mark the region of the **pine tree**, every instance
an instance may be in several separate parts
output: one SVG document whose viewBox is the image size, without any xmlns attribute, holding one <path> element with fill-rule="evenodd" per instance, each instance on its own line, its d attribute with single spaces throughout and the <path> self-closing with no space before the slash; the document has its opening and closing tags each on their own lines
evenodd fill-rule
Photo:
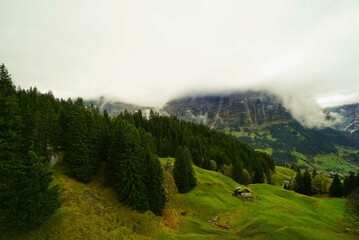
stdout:
<svg viewBox="0 0 359 240">
<path fill-rule="evenodd" d="M 242 161 L 239 160 L 241 159 L 235 158 L 233 160 L 232 166 L 233 164 L 232 178 L 238 183 L 244 184 L 243 170 L 244 170 Z"/>
<path fill-rule="evenodd" d="M 294 181 L 294 191 L 298 193 L 303 193 L 303 178 L 300 170 L 298 168 Z"/>
<path fill-rule="evenodd" d="M 189 150 L 180 146 L 180 147 L 177 148 L 176 155 L 176 159 L 174 164 L 173 175 L 175 182 L 176 185 L 179 192 L 180 193 L 185 193 L 190 191 L 196 184 L 196 178 L 195 178 L 193 169 L 192 164 L 191 156 Z"/>
<path fill-rule="evenodd" d="M 26 161 L 12 159 L 12 161 L 0 161 L 0 170 L 1 168 L 0 181 L 1 188 L 0 195 L 0 229 L 10 229 L 18 231 L 25 231 L 39 225 L 49 218 L 60 206 L 59 192 L 59 188 L 57 185 L 49 187 L 52 180 L 52 174 L 49 170 L 48 165 L 43 163 L 43 162 L 34 152 L 30 151 Z"/>
<path fill-rule="evenodd" d="M 123 203 L 141 212 L 146 212 L 149 208 L 148 198 L 146 188 L 144 181 L 144 175 L 145 169 L 143 155 L 143 150 L 141 146 L 140 137 L 137 129 L 132 125 L 117 119 L 112 130 L 110 148 L 109 146 L 108 182 L 113 185 L 120 198 Z"/>
<path fill-rule="evenodd" d="M 22 152 L 21 144 L 20 139 L 20 127 L 21 125 L 19 109 L 18 100 L 16 96 L 16 91 L 6 67 L 5 67 L 3 63 L 0 67 L 0 160 L 4 159 L 8 159 L 12 158 L 14 153 L 18 152 Z"/>
<path fill-rule="evenodd" d="M 264 175 L 262 166 L 258 164 L 258 166 L 256 166 L 256 167 L 253 178 L 253 183 L 264 183 Z"/>
<path fill-rule="evenodd" d="M 19 110 L 18 100 L 15 88 L 4 64 L 0 65 L 0 231 L 5 230 L 24 231 L 29 229 L 42 223 L 53 214 L 60 205 L 59 197 L 58 186 L 49 187 L 52 179 L 52 174 L 49 170 L 47 165 L 33 152 L 28 150 L 32 144 L 24 144 L 25 140 L 21 138 L 23 128 L 21 126 L 23 125 Z M 31 130 L 27 133 L 31 134 Z"/>
<path fill-rule="evenodd" d="M 163 185 L 164 179 L 162 168 L 158 156 L 155 154 L 156 150 L 156 145 L 154 136 L 140 128 L 140 134 L 144 151 L 145 157 L 145 161 L 144 165 L 147 166 L 144 173 L 143 172 L 144 177 L 144 181 L 146 186 L 147 192 L 148 201 L 150 210 L 157 215 L 161 215 L 163 209 L 165 205 L 165 194 Z"/>
<path fill-rule="evenodd" d="M 329 195 L 332 197 L 340 198 L 343 197 L 343 188 L 342 184 L 338 175 L 336 174 L 333 179 L 332 183 L 329 189 Z"/>
<path fill-rule="evenodd" d="M 79 181 L 86 183 L 90 182 L 93 176 L 94 170 L 94 166 L 90 159 L 89 155 L 88 142 L 88 130 L 86 124 L 86 120 L 85 111 L 83 103 L 81 99 L 80 99 L 75 102 L 69 118 L 68 125 L 67 140 L 65 152 L 64 160 L 68 165 L 70 173 L 73 176 Z"/>
<path fill-rule="evenodd" d="M 306 169 L 303 176 L 302 180 L 303 186 L 303 192 L 301 192 L 305 195 L 309 195 L 308 196 L 312 195 L 312 190 L 311 190 L 312 188 L 311 183 L 312 181 L 311 176 L 308 170 Z"/>
<path fill-rule="evenodd" d="M 349 175 L 345 177 L 343 187 L 343 193 L 345 197 L 349 195 L 357 186 L 356 185 L 356 178 L 353 172 L 349 172 Z"/>
<path fill-rule="evenodd" d="M 157 156 L 153 154 L 149 151 L 147 154 L 147 159 L 148 165 L 146 173 L 147 175 L 147 179 L 146 184 L 148 200 L 150 210 L 157 215 L 161 215 L 163 209 L 165 205 L 165 194 L 164 190 L 163 185 L 164 178 L 160 162 Z"/>
</svg>

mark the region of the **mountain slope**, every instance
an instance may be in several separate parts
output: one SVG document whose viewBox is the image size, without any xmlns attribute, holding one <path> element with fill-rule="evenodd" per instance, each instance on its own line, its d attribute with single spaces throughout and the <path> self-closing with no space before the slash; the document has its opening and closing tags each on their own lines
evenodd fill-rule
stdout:
<svg viewBox="0 0 359 240">
<path fill-rule="evenodd" d="M 233 189 L 238 186 L 233 180 L 219 173 L 194 167 L 198 182 L 194 190 L 186 194 L 177 194 L 174 184 L 171 171 L 164 168 L 166 190 L 169 201 L 163 217 L 157 217 L 149 212 L 142 214 L 135 212 L 124 206 L 119 202 L 113 190 L 103 186 L 103 180 L 97 176 L 90 184 L 82 184 L 70 178 L 63 173 L 60 165 L 55 168 L 55 179 L 63 188 L 62 206 L 56 214 L 43 225 L 28 233 L 18 233 L 2 235 L 0 239 L 47 239 L 51 240 L 56 239 L 152 239 L 292 239 L 354 239 L 358 237 L 359 232 L 345 230 L 350 226 L 343 217 L 344 205 L 344 199 L 318 198 L 304 196 L 278 187 L 265 184 L 256 184 L 247 186 L 258 200 L 254 201 L 244 201 L 232 195 Z M 162 159 L 162 163 L 173 162 L 173 159 Z"/>
<path fill-rule="evenodd" d="M 349 134 L 353 136 L 359 141 L 359 104 L 349 104 L 351 105 L 347 105 L 331 108 L 327 110 L 333 112 L 340 114 L 343 118 L 343 122 L 337 126 L 338 129 L 346 131 Z"/>
<path fill-rule="evenodd" d="M 359 143 L 343 132 L 329 128 L 321 129 L 314 129 L 305 128 L 291 116 L 290 112 L 285 109 L 278 98 L 268 93 L 249 91 L 247 92 L 240 92 L 228 95 L 217 95 L 209 96 L 187 97 L 173 100 L 166 104 L 163 109 L 170 114 L 175 116 L 183 120 L 204 124 L 210 127 L 223 131 L 236 137 L 256 148 L 264 150 L 272 154 L 277 164 L 282 164 L 285 162 L 297 162 L 304 166 L 310 166 L 314 167 L 314 157 L 318 155 L 338 153 L 337 146 L 352 147 L 359 147 Z M 356 162 L 350 162 L 353 156 L 347 158 L 343 158 L 344 165 L 351 169 Z M 325 170 L 339 170 L 336 165 Z M 298 154 L 305 157 L 299 159 Z"/>
<path fill-rule="evenodd" d="M 273 96 L 263 92 L 251 92 L 243 92 L 236 94 L 217 96 L 211 96 L 189 97 L 173 100 L 166 104 L 163 108 L 165 111 L 181 119 L 207 125 L 217 129 L 222 130 L 229 128 L 232 130 L 238 130 L 239 127 L 252 126 L 264 124 L 270 122 L 284 120 L 290 120 L 291 116 L 280 103 L 278 99 Z"/>
</svg>

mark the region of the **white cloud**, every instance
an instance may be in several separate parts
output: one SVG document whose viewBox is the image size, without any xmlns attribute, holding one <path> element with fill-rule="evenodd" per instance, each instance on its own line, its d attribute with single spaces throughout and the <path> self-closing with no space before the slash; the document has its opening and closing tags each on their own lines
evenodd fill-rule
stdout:
<svg viewBox="0 0 359 240">
<path fill-rule="evenodd" d="M 317 113 L 316 99 L 322 104 L 326 98 L 334 100 L 339 93 L 348 102 L 359 101 L 359 57 L 359 2 L 330 0 L 312 1 L 296 1 L 278 0 L 274 1 L 244 0 L 202 1 L 196 0 L 172 1 L 168 0 L 84 1 L 62 1 L 52 2 L 44 0 L 24 1 L 3 0 L 0 4 L 0 61 L 4 62 L 13 76 L 15 83 L 24 87 L 37 86 L 41 91 L 53 90 L 56 96 L 65 97 L 77 96 L 90 97 L 106 95 L 120 100 L 139 104 L 160 106 L 170 99 L 186 93 L 223 91 L 244 88 L 267 88 L 290 100 L 288 106 L 295 112 L 299 105 Z"/>
</svg>

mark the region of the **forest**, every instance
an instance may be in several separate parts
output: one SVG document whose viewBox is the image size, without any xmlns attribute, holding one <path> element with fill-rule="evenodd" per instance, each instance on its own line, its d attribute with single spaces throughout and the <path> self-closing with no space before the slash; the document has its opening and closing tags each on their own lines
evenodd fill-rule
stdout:
<svg viewBox="0 0 359 240">
<path fill-rule="evenodd" d="M 107 112 L 90 105 L 85 105 L 83 99 L 58 99 L 51 92 L 45 93 L 39 92 L 36 87 L 27 90 L 16 88 L 6 67 L 2 64 L 0 68 L 0 230 L 15 231 L 25 231 L 43 223 L 61 206 L 59 186 L 52 184 L 53 173 L 49 164 L 52 156 L 62 156 L 67 169 L 67 174 L 80 182 L 89 183 L 97 173 L 101 163 L 106 165 L 106 183 L 115 189 L 121 202 L 140 212 L 151 211 L 157 215 L 161 215 L 166 200 L 163 185 L 163 174 L 159 157 L 176 157 L 173 173 L 179 193 L 189 192 L 197 183 L 192 167 L 192 163 L 202 168 L 225 173 L 239 183 L 245 184 L 254 183 L 272 183 L 272 175 L 275 171 L 274 161 L 268 154 L 257 152 L 249 146 L 232 137 L 204 126 L 182 121 L 170 116 L 163 116 L 151 111 L 150 116 L 145 119 L 140 110 L 134 113 L 125 111 L 117 116 L 110 117 Z"/>
</svg>

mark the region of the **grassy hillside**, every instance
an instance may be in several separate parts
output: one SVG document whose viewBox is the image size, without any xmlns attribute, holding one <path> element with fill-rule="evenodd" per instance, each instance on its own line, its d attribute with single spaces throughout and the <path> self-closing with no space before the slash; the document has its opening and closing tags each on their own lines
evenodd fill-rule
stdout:
<svg viewBox="0 0 359 240">
<path fill-rule="evenodd" d="M 131 210 L 119 203 L 117 196 L 112 189 L 105 187 L 103 179 L 98 177 L 89 184 L 83 184 L 75 181 L 64 174 L 60 166 L 56 168 L 56 182 L 62 186 L 62 206 L 57 213 L 42 226 L 26 234 L 10 234 L 1 236 L 0 239 L 129 239 L 271 239 L 355 239 L 359 237 L 353 230 L 347 233 L 345 229 L 349 227 L 343 217 L 344 205 L 344 199 L 314 198 L 300 195 L 275 186 L 263 184 L 249 185 L 248 188 L 252 190 L 257 201 L 242 200 L 232 195 L 233 189 L 239 185 L 232 180 L 216 172 L 195 168 L 197 179 L 197 185 L 194 190 L 186 194 L 179 195 L 176 191 L 170 167 L 164 169 L 166 180 L 165 187 L 169 201 L 163 217 L 157 217 L 150 213 L 141 214 Z M 292 175 L 291 169 L 277 168 L 277 182 Z M 163 164 L 172 165 L 174 159 L 162 159 Z"/>
</svg>

